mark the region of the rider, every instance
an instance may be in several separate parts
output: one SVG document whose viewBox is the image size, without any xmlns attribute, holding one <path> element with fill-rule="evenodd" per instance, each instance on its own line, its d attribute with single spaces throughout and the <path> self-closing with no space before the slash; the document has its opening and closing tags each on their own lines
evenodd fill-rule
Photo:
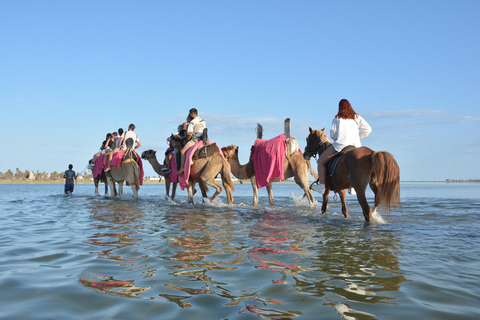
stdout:
<svg viewBox="0 0 480 320">
<path fill-rule="evenodd" d="M 119 146 L 120 146 L 120 150 L 125 150 L 126 148 L 125 142 L 128 138 L 132 138 L 134 142 L 134 149 L 140 148 L 141 144 L 141 143 L 137 136 L 134 132 L 135 128 L 135 124 L 130 124 L 127 132 L 124 133 L 120 139 Z M 107 167 L 104 171 L 109 171 L 111 168 L 111 163 L 109 162 Z"/>
<path fill-rule="evenodd" d="M 358 114 L 356 114 L 348 100 L 342 99 L 339 103 L 338 113 L 334 118 L 332 122 L 332 126 L 330 131 L 330 135 L 334 143 L 324 151 L 320 156 L 317 162 L 318 170 L 318 184 L 312 185 L 312 189 L 322 194 L 324 193 L 325 189 L 327 171 L 326 166 L 329 160 L 337 153 L 347 146 L 352 145 L 356 147 L 361 147 L 360 139 L 367 137 L 371 132 L 372 130 L 369 124 Z M 352 194 L 355 192 L 351 190 L 350 193 Z M 361 130 L 359 134 L 359 129 Z"/>
<path fill-rule="evenodd" d="M 189 109 L 189 116 L 193 119 L 189 123 L 187 127 L 186 134 L 186 138 L 187 142 L 181 151 L 181 167 L 177 174 L 179 175 L 183 173 L 184 169 L 185 159 L 185 155 L 188 150 L 194 145 L 202 139 L 203 134 L 203 130 L 207 128 L 206 122 L 198 116 L 198 112 L 196 108 Z"/>
</svg>

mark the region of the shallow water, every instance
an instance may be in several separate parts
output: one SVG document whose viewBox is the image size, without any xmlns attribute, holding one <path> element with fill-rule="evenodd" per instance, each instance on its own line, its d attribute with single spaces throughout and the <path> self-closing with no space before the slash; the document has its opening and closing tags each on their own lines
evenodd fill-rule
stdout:
<svg viewBox="0 0 480 320">
<path fill-rule="evenodd" d="M 393 209 L 385 223 L 380 217 L 368 224 L 364 222 L 361 210 L 354 196 L 347 196 L 350 219 L 343 219 L 340 203 L 330 200 L 327 214 L 320 214 L 320 202 L 312 209 L 301 199 L 302 191 L 294 183 L 274 184 L 275 206 L 269 206 L 265 190 L 260 190 L 260 205 L 253 208 L 250 184 L 235 184 L 234 205 L 227 205 L 224 192 L 214 204 L 186 204 L 186 192 L 179 192 L 176 201 L 165 200 L 163 183 L 142 185 L 139 202 L 134 201 L 128 187 L 123 198 L 113 200 L 106 196 L 93 196 L 93 185 L 76 185 L 74 195 L 63 196 L 63 184 L 0 184 L 0 319 L 267 319 L 403 319 L 410 317 L 429 319 L 476 319 L 480 317 L 479 263 L 480 259 L 480 184 L 401 183 L 402 213 Z"/>
</svg>

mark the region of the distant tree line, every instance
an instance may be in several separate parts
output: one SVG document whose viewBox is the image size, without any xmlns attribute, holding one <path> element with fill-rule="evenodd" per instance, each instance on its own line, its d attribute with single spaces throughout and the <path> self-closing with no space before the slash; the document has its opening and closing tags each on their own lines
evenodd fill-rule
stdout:
<svg viewBox="0 0 480 320">
<path fill-rule="evenodd" d="M 41 172 L 37 170 L 36 172 L 30 171 L 28 170 L 22 171 L 17 167 L 14 174 L 9 168 L 5 173 L 0 172 L 0 180 L 25 181 L 29 180 L 40 181 L 57 181 L 63 179 L 64 171 L 59 171 L 61 172 L 54 171 L 50 173 L 46 173 L 45 171 Z M 93 179 L 93 175 L 85 170 L 81 176 L 85 179 Z"/>
<path fill-rule="evenodd" d="M 480 179 L 447 179 L 446 182 L 480 182 Z"/>
</svg>

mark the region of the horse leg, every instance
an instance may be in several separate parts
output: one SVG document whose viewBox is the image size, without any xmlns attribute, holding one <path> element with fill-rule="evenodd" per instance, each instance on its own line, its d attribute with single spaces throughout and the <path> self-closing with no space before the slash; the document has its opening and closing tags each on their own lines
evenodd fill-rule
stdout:
<svg viewBox="0 0 480 320">
<path fill-rule="evenodd" d="M 366 192 L 366 188 L 362 188 L 360 189 L 355 189 L 357 193 L 357 199 L 362 208 L 363 214 L 365 218 L 365 219 L 368 223 L 371 219 L 371 210 L 366 199 L 365 192 Z"/>
<path fill-rule="evenodd" d="M 252 186 L 253 192 L 253 205 L 256 206 L 258 205 L 258 189 L 256 184 L 256 180 L 255 176 L 252 176 L 250 180 Z"/>
<path fill-rule="evenodd" d="M 105 188 L 105 195 L 106 195 L 110 194 L 108 192 L 108 184 L 106 180 L 105 180 L 104 184 Z"/>
<path fill-rule="evenodd" d="M 327 186 L 323 195 L 322 207 L 321 210 L 322 214 L 327 212 L 327 206 L 329 195 L 330 190 Z"/>
<path fill-rule="evenodd" d="M 345 218 L 348 218 L 348 210 L 346 204 L 346 194 L 344 189 L 342 190 L 340 190 L 339 193 L 342 206 L 342 212 Z"/>
<path fill-rule="evenodd" d="M 374 208 L 372 212 L 373 215 L 375 215 L 376 211 L 380 204 L 380 199 L 381 198 L 377 197 L 378 189 L 377 185 L 374 183 L 370 182 L 370 187 L 373 192 L 375 196 L 374 204 Z"/>
</svg>

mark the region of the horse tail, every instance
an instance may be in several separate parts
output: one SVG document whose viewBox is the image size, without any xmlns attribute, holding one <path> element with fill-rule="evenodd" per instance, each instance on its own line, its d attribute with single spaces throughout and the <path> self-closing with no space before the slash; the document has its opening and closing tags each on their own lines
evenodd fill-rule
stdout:
<svg viewBox="0 0 480 320">
<path fill-rule="evenodd" d="M 384 151 L 374 152 L 372 156 L 372 180 L 376 185 L 378 190 L 375 196 L 376 197 L 375 201 L 376 205 L 384 205 L 387 217 L 392 205 L 398 208 L 401 208 L 400 195 L 400 170 L 398 164 L 393 156 L 389 153 Z"/>
</svg>

